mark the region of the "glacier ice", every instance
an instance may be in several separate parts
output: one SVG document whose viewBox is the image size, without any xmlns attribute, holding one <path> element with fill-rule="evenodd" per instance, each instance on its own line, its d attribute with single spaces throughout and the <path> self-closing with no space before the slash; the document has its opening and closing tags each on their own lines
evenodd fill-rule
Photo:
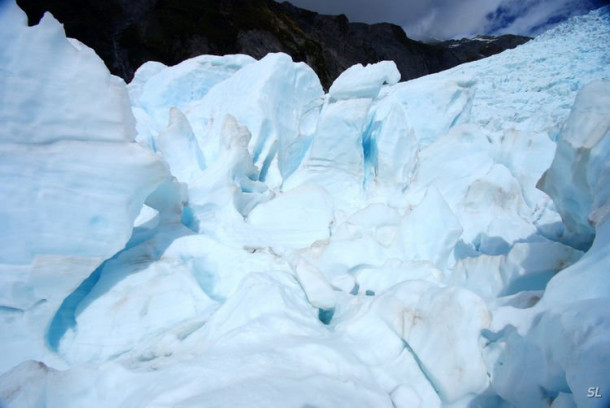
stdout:
<svg viewBox="0 0 610 408">
<path fill-rule="evenodd" d="M 164 158 L 170 168 L 171 174 L 179 181 L 185 183 L 193 181 L 206 167 L 204 158 L 197 144 L 192 130 L 188 121 L 183 114 L 176 108 L 172 107 L 170 110 L 170 119 L 167 127 L 159 132 L 155 146 Z"/>
<path fill-rule="evenodd" d="M 61 25 L 50 15 L 46 15 L 37 26 L 27 27 L 24 13 L 11 2 L 5 2 L 0 9 L 2 24 L 0 39 L 2 73 L 0 83 L 2 128 L 0 132 L 0 190 L 2 195 L 0 241 L 0 277 L 2 288 L 2 347 L 4 351 L 0 366 L 4 370 L 24 360 L 56 361 L 45 344 L 46 331 L 54 314 L 67 296 L 104 261 L 122 249 L 130 237 L 134 221 L 146 199 L 170 174 L 165 163 L 156 155 L 135 143 L 135 123 L 124 83 L 109 73 L 92 50 L 67 41 Z"/>
<path fill-rule="evenodd" d="M 255 60 L 245 55 L 226 56 L 222 57 L 203 55 L 185 61 L 172 67 L 168 67 L 160 63 L 152 61 L 144 64 L 137 70 L 132 81 L 128 86 L 128 90 L 134 115 L 137 119 L 138 140 L 152 148 L 156 148 L 155 140 L 158 133 L 168 123 L 170 108 L 185 110 L 190 104 L 199 100 L 204 96 L 217 84 L 229 78 L 236 72 Z"/>
<path fill-rule="evenodd" d="M 382 61 L 377 63 L 364 66 L 361 64 L 354 65 L 343 72 L 333 83 L 330 88 L 328 93 L 330 97 L 336 100 L 346 99 L 367 98 L 376 98 L 378 95 L 383 85 L 395 85 L 400 79 L 400 73 L 393 61 Z"/>
<path fill-rule="evenodd" d="M 589 388 L 608 390 L 610 351 L 608 347 L 610 315 L 607 308 L 610 292 L 605 275 L 609 261 L 608 230 L 608 213 L 603 209 L 607 205 L 608 185 L 602 182 L 608 171 L 608 152 L 604 145 L 608 138 L 608 86 L 606 81 L 595 81 L 580 89 L 566 125 L 561 134 L 553 163 L 541 180 L 540 185 L 551 194 L 565 223 L 567 240 L 577 247 L 588 246 L 587 239 L 594 235 L 593 243 L 585 254 L 550 280 L 542 297 L 534 308 L 536 316 L 524 333 L 512 331 L 509 335 L 494 340 L 489 348 L 494 367 L 495 387 L 500 395 L 515 406 L 542 406 L 552 394 L 571 392 L 568 405 L 602 407 L 608 405 L 601 399 L 588 398 Z M 528 364 L 531 368 L 523 375 L 523 364 Z"/>
<path fill-rule="evenodd" d="M 50 14 L 32 28 L 14 2 L 0 4 L 0 191 L 2 195 L 0 230 L 0 405 L 14 407 L 202 406 L 437 407 L 496 406 L 537 407 L 605 407 L 608 398 L 587 399 L 590 386 L 610 396 L 610 323 L 607 269 L 610 264 L 609 178 L 610 10 L 606 8 L 570 20 L 517 49 L 444 72 L 403 83 L 392 61 L 347 69 L 325 94 L 313 70 L 283 54 L 271 54 L 259 60 L 240 55 L 195 57 L 172 67 L 151 61 L 141 66 L 129 86 L 110 74 L 88 46 L 66 37 L 59 23 Z"/>
<path fill-rule="evenodd" d="M 609 208 L 608 195 L 605 189 L 610 175 L 607 164 L 610 157 L 610 113 L 610 81 L 606 79 L 589 83 L 578 93 L 569 117 L 558 141 L 556 154 L 550 168 L 540 181 L 540 188 L 551 196 L 564 222 L 568 239 L 575 240 L 575 245 L 588 246 L 594 236 L 594 226 L 607 217 Z"/>
<path fill-rule="evenodd" d="M 405 217 L 401 225 L 402 240 L 406 259 L 421 260 L 429 260 L 440 268 L 445 268 L 452 251 L 463 232 L 462 227 L 442 196 L 436 188 L 432 187 L 427 190 L 423 200 L 409 213 Z M 442 224 L 437 225 L 431 224 L 429 220 L 436 218 L 443 220 Z"/>
</svg>

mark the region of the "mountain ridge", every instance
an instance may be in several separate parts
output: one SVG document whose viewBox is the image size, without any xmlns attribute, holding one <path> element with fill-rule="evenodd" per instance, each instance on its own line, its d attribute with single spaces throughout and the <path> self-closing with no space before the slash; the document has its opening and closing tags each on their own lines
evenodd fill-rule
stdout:
<svg viewBox="0 0 610 408">
<path fill-rule="evenodd" d="M 289 54 L 295 61 L 308 63 L 316 72 L 326 90 L 341 72 L 353 65 L 374 63 L 383 60 L 395 60 L 404 81 L 447 69 L 460 64 L 489 56 L 528 41 L 529 37 L 511 36 L 497 37 L 502 41 L 493 41 L 494 46 L 483 47 L 477 40 L 462 42 L 457 46 L 452 42 L 427 44 L 409 39 L 400 26 L 388 23 L 368 24 L 350 22 L 345 15 L 329 16 L 298 8 L 287 2 L 279 3 L 272 0 L 213 0 L 172 2 L 167 0 L 142 0 L 135 2 L 124 0 L 111 0 L 101 5 L 92 0 L 79 1 L 41 0 L 18 0 L 18 4 L 27 13 L 30 26 L 37 23 L 45 11 L 49 11 L 63 24 L 68 36 L 76 38 L 94 49 L 112 72 L 129 82 L 140 65 L 152 59 L 170 66 L 200 54 L 247 54 L 259 59 L 271 52 L 283 52 Z"/>
</svg>

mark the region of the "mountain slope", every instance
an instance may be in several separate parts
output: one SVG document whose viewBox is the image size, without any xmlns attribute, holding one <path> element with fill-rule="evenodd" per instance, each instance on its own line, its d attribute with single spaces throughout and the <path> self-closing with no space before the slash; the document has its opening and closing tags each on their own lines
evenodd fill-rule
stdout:
<svg viewBox="0 0 610 408">
<path fill-rule="evenodd" d="M 154 60 L 171 66 L 191 57 L 203 54 L 221 55 L 239 53 L 250 55 L 258 59 L 270 52 L 283 52 L 292 56 L 295 61 L 304 61 L 316 71 L 324 87 L 328 88 L 334 79 L 347 68 L 358 63 L 366 64 L 386 60 L 395 60 L 404 81 L 410 79 L 440 71 L 471 60 L 482 58 L 526 42 L 529 38 L 512 36 L 510 41 L 498 42 L 496 47 L 465 54 L 459 48 L 424 44 L 408 39 L 400 27 L 390 24 L 374 24 L 350 23 L 345 16 L 326 16 L 300 9 L 287 3 L 279 4 L 272 0 L 185 0 L 178 2 L 167 0 L 150 0 L 134 2 L 125 0 L 111 0 L 101 3 L 95 1 L 59 0 L 19 0 L 18 4 L 27 12 L 31 23 L 36 23 L 47 9 L 64 24 L 68 36 L 76 38 L 95 49 L 112 72 L 130 82 L 136 69 L 144 62 Z"/>
</svg>

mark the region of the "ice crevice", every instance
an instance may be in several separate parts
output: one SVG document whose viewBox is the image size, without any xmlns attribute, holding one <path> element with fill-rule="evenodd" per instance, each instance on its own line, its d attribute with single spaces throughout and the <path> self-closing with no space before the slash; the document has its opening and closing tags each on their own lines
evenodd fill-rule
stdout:
<svg viewBox="0 0 610 408">
<path fill-rule="evenodd" d="M 137 274 L 140 270 L 144 270 L 159 260 L 165 251 L 175 239 L 193 233 L 181 226 L 164 226 L 157 229 L 153 232 L 151 237 L 141 242 L 140 237 L 136 236 L 126 244 L 125 248 L 103 263 L 72 292 L 65 298 L 53 317 L 47 330 L 46 339 L 52 351 L 60 353 L 60 344 L 62 339 L 69 331 L 74 332 L 78 331 L 77 319 L 79 314 L 86 309 L 88 304 L 92 303 L 104 295 L 129 274 Z M 127 264 L 126 273 L 120 274 L 114 272 L 123 263 Z"/>
<path fill-rule="evenodd" d="M 52 318 L 45 337 L 50 349 L 54 352 L 58 352 L 60 341 L 67 331 L 76 329 L 76 310 L 81 302 L 86 298 L 93 289 L 99 279 L 104 263 L 99 267 L 70 294 L 65 298 Z"/>
<path fill-rule="evenodd" d="M 366 188 L 367 184 L 375 178 L 378 166 L 377 157 L 377 147 L 375 137 L 376 133 L 379 131 L 381 124 L 373 119 L 372 118 L 363 133 L 362 144 L 364 163 L 364 167 L 363 188 Z"/>
<path fill-rule="evenodd" d="M 436 386 L 428 371 L 417 354 L 416 353 L 406 340 L 402 339 L 403 344 L 405 349 L 406 349 L 416 362 L 417 366 L 429 384 L 440 397 L 441 394 L 440 390 Z"/>
</svg>

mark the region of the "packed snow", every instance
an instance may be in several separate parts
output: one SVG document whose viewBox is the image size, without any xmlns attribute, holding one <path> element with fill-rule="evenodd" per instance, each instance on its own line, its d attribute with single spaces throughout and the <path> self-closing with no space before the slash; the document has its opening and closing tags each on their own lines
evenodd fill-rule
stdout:
<svg viewBox="0 0 610 408">
<path fill-rule="evenodd" d="M 325 94 L 313 70 L 283 54 L 270 54 L 258 61 L 248 56 L 200 56 L 171 67 L 155 62 L 144 63 L 128 86 L 109 73 L 92 49 L 65 36 L 62 26 L 49 13 L 34 27 L 13 1 L 0 3 L 0 288 L 0 406 L 19 407 L 608 407 L 610 401 L 610 114 L 610 7 L 570 20 L 515 50 L 402 84 L 394 62 L 354 66 L 343 73 Z"/>
</svg>

